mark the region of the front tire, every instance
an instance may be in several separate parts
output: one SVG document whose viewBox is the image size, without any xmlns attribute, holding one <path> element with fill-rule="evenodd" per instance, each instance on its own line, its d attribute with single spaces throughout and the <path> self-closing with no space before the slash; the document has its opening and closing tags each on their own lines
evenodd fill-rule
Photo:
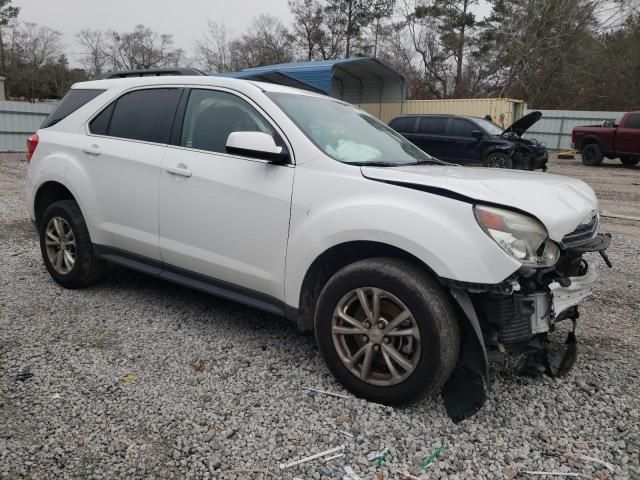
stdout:
<svg viewBox="0 0 640 480">
<path fill-rule="evenodd" d="M 637 165 L 640 161 L 640 157 L 627 157 L 623 158 L 620 158 L 621 163 L 626 166 L 633 166 Z"/>
<path fill-rule="evenodd" d="M 390 258 L 376 258 L 355 262 L 339 271 L 327 282 L 318 299 L 315 317 L 315 334 L 320 349 L 330 370 L 345 387 L 356 395 L 375 402 L 391 405 L 405 404 L 437 392 L 449 377 L 458 359 L 460 344 L 459 326 L 453 306 L 442 288 L 421 269 L 408 262 Z"/>
<path fill-rule="evenodd" d="M 483 166 L 489 168 L 500 168 L 511 169 L 513 165 L 512 158 L 506 154 L 498 152 L 494 152 L 486 156 L 483 162 Z"/>
<path fill-rule="evenodd" d="M 64 287 L 74 289 L 88 286 L 96 282 L 102 276 L 104 269 L 104 262 L 95 256 L 89 233 L 84 219 L 77 203 L 72 200 L 64 200 L 52 203 L 45 211 L 40 222 L 40 244 L 42 256 L 47 270 L 55 281 Z"/>
<path fill-rule="evenodd" d="M 604 157 L 601 149 L 599 145 L 595 143 L 593 143 L 584 146 L 581 153 L 582 159 L 583 164 L 587 166 L 596 166 L 600 165 L 603 161 Z"/>
</svg>

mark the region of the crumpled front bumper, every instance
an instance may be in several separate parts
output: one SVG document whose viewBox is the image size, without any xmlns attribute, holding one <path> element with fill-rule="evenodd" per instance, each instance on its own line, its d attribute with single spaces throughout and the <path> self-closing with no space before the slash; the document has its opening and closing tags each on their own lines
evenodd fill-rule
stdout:
<svg viewBox="0 0 640 480">
<path fill-rule="evenodd" d="M 558 282 L 554 282 L 549 286 L 552 296 L 553 313 L 556 319 L 561 319 L 564 313 L 573 307 L 577 306 L 593 295 L 592 288 L 598 277 L 597 272 L 593 264 L 589 264 L 587 272 L 581 276 L 569 277 L 570 285 L 563 287 Z"/>
</svg>

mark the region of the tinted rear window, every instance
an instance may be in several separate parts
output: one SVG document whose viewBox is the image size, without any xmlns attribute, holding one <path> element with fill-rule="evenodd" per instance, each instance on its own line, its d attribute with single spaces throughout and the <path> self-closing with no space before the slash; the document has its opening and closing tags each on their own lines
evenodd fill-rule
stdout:
<svg viewBox="0 0 640 480">
<path fill-rule="evenodd" d="M 92 100 L 105 91 L 104 89 L 72 89 L 66 94 L 58 105 L 54 109 L 45 120 L 40 128 L 47 128 L 56 124 Z"/>
<path fill-rule="evenodd" d="M 390 125 L 393 129 L 399 132 L 414 132 L 415 121 L 416 121 L 415 117 L 401 117 L 393 120 Z"/>
<path fill-rule="evenodd" d="M 629 128 L 640 129 L 640 114 L 635 114 L 630 116 L 626 123 L 625 128 Z"/>
<path fill-rule="evenodd" d="M 179 90 L 175 88 L 159 88 L 153 89 L 138 90 L 124 95 L 117 100 L 109 122 L 106 117 L 109 107 L 92 121 L 91 129 L 93 133 L 101 133 L 93 129 L 104 131 L 108 123 L 107 135 L 117 137 L 166 144 L 169 140 L 171 126 L 176 110 L 179 99 Z M 101 117 L 105 114 L 105 119 Z"/>
<path fill-rule="evenodd" d="M 418 128 L 418 133 L 428 134 L 445 135 L 448 121 L 448 118 L 436 117 L 421 117 Z"/>
</svg>

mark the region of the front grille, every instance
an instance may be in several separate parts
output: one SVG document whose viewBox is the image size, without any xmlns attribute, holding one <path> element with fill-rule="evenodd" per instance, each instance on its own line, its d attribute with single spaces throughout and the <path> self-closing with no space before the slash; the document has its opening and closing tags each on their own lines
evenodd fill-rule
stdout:
<svg viewBox="0 0 640 480">
<path fill-rule="evenodd" d="M 597 233 L 599 224 L 599 219 L 597 215 L 594 215 L 592 219 L 589 223 L 580 225 L 572 232 L 564 236 L 562 240 L 562 246 L 565 248 L 570 248 L 578 246 L 589 241 L 594 238 Z"/>
</svg>

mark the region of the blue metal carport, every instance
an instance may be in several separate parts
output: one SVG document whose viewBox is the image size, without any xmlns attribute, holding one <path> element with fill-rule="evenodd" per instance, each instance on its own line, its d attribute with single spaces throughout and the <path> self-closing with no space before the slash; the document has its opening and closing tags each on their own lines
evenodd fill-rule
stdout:
<svg viewBox="0 0 640 480">
<path fill-rule="evenodd" d="M 280 84 L 320 92 L 345 101 L 356 104 L 361 104 L 395 102 L 402 102 L 406 96 L 406 81 L 403 75 L 395 69 L 374 57 L 360 57 L 347 59 L 290 63 L 251 68 L 231 73 L 215 74 Z"/>
</svg>

